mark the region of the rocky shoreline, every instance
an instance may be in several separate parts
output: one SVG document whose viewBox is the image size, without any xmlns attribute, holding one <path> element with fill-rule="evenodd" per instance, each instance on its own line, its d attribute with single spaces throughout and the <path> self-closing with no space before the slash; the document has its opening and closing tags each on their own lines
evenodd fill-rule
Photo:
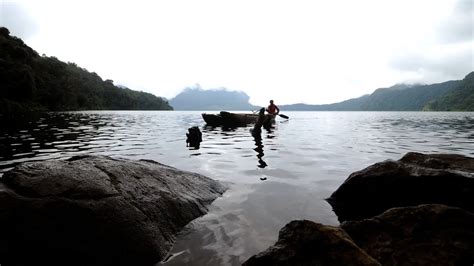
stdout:
<svg viewBox="0 0 474 266">
<path fill-rule="evenodd" d="M 183 171 L 149 160 L 136 161 L 99 156 L 79 156 L 63 161 L 49 161 L 25 163 L 4 174 L 0 182 L 0 265 L 151 265 L 165 258 L 179 231 L 192 220 L 206 213 L 208 205 L 225 191 L 226 187 L 216 181 L 198 174 Z"/>
<path fill-rule="evenodd" d="M 390 160 L 375 164 L 352 174 L 346 180 L 327 200 L 332 206 L 342 224 L 338 227 L 327 226 L 310 221 L 292 221 L 280 230 L 277 243 L 263 252 L 248 259 L 244 264 L 248 266 L 255 265 L 470 265 L 474 265 L 474 158 L 450 154 L 432 154 L 408 153 L 398 161 Z"/>
<path fill-rule="evenodd" d="M 225 192 L 226 187 L 216 181 L 201 175 L 183 171 L 149 160 L 129 160 L 98 156 L 77 156 L 67 160 L 24 163 L 6 173 L 0 181 L 0 265 L 151 265 L 165 258 L 179 231 L 192 220 L 206 213 L 209 204 Z M 280 230 L 279 237 L 275 245 L 247 260 L 243 265 L 474 265 L 474 158 L 450 154 L 431 154 L 409 153 L 397 161 L 389 160 L 375 164 L 353 174 L 327 199 L 341 222 L 340 226 L 331 226 L 305 220 L 292 221 Z"/>
</svg>

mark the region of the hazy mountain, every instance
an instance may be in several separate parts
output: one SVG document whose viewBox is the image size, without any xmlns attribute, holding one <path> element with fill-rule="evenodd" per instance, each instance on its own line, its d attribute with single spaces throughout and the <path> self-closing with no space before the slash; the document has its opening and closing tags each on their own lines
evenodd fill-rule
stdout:
<svg viewBox="0 0 474 266">
<path fill-rule="evenodd" d="M 360 97 L 347 100 L 342 102 L 330 104 L 316 105 L 303 104 L 281 105 L 279 106 L 281 110 L 296 111 L 361 111 L 361 107 L 366 101 L 369 95 L 365 95 Z"/>
<path fill-rule="evenodd" d="M 149 93 L 134 91 L 127 88 L 115 86 L 112 80 L 103 80 L 95 73 L 89 72 L 73 63 L 65 63 L 54 57 L 39 56 L 37 52 L 26 45 L 21 39 L 9 35 L 9 30 L 0 26 L 0 113 L 12 113 L 22 111 L 49 110 L 55 111 L 70 110 L 95 110 L 99 109 L 120 110 L 171 110 L 171 107 L 164 98 L 157 97 Z"/>
<path fill-rule="evenodd" d="M 204 90 L 198 85 L 192 88 L 187 88 L 169 101 L 175 110 L 238 110 L 249 111 L 258 109 L 258 107 L 251 105 L 249 102 L 250 97 L 246 93 L 239 91 L 230 91 L 224 88 L 209 90 Z"/>
<path fill-rule="evenodd" d="M 317 105 L 297 104 L 280 106 L 282 110 L 297 111 L 410 111 L 433 110 L 445 111 L 454 110 L 469 110 L 474 111 L 474 95 L 473 82 L 474 76 L 474 72 L 467 75 L 465 79 L 456 81 L 450 81 L 428 85 L 422 85 L 418 84 L 414 85 L 398 84 L 388 88 L 381 88 L 376 90 L 371 94 L 333 104 Z"/>
</svg>

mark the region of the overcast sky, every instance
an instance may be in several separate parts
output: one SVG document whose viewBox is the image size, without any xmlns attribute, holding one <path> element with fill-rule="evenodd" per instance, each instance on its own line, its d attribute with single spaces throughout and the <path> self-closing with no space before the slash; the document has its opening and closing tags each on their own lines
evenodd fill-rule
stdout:
<svg viewBox="0 0 474 266">
<path fill-rule="evenodd" d="M 303 103 L 318 104 L 336 102 L 374 92 L 376 88 L 392 86 L 397 83 L 433 83 L 462 78 L 474 69 L 473 0 L 395 0 L 391 1 L 369 0 L 326 1 L 302 0 L 232 0 L 102 1 L 1 0 L 0 23 L 38 52 L 68 62 L 74 62 L 105 79 L 112 79 L 117 84 L 171 98 L 185 88 L 199 83 L 204 89 L 225 87 L 231 90 L 241 90 L 250 95 L 252 104 L 265 105 L 272 97 L 277 104 Z"/>
</svg>

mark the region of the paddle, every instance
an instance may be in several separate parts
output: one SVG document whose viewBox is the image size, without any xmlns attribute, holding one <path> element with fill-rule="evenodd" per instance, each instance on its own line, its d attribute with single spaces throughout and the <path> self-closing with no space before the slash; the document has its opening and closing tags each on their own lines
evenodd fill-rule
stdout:
<svg viewBox="0 0 474 266">
<path fill-rule="evenodd" d="M 286 115 L 282 114 L 278 114 L 278 116 L 282 117 L 283 118 L 288 119 L 290 118 Z M 259 112 L 259 110 L 254 111 L 252 110 L 251 109 L 252 113 L 254 113 L 255 114 Z"/>
</svg>

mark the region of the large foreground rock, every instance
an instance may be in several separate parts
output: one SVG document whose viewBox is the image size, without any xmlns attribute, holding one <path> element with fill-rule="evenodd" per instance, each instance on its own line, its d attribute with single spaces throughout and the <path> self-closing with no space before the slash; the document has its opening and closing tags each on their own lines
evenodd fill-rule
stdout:
<svg viewBox="0 0 474 266">
<path fill-rule="evenodd" d="M 407 153 L 403 158 L 397 161 L 389 160 L 375 164 L 352 174 L 348 178 L 330 197 L 328 201 L 332 206 L 340 221 L 355 220 L 372 217 L 381 213 L 390 208 L 435 203 L 459 207 L 474 213 L 474 158 L 450 154 L 433 154 Z"/>
<path fill-rule="evenodd" d="M 224 192 L 225 188 L 217 182 L 198 174 L 180 171 L 174 168 L 151 161 L 135 161 L 105 157 L 75 157 L 66 161 L 49 161 L 23 164 L 6 173 L 0 183 L 0 265 L 13 265 L 22 263 L 76 265 L 119 265 L 148 265 L 163 259 L 173 242 L 177 233 L 189 222 L 207 212 L 206 206 Z"/>
<path fill-rule="evenodd" d="M 245 266 L 264 265 L 378 265 L 399 265 L 422 266 L 426 265 L 439 266 L 470 266 L 474 264 L 474 214 L 458 208 L 435 204 L 430 204 L 413 207 L 404 207 L 391 209 L 378 216 L 368 219 L 344 222 L 340 227 L 327 226 L 308 221 L 292 221 L 281 230 L 277 243 L 265 251 L 252 257 L 244 263 Z"/>
<path fill-rule="evenodd" d="M 353 173 L 331 196 L 328 200 L 338 216 L 340 221 L 344 221 L 340 227 L 331 227 L 304 221 L 292 221 L 281 230 L 278 242 L 272 247 L 248 260 L 244 265 L 372 265 L 380 263 L 382 265 L 453 265 L 474 266 L 474 158 L 449 154 L 428 155 L 416 153 L 408 153 L 399 161 L 387 161 L 378 163 L 358 172 Z"/>
<path fill-rule="evenodd" d="M 433 265 L 448 266 L 463 265 L 470 266 L 474 264 L 474 215 L 462 209 L 439 205 L 431 204 L 413 207 L 393 208 L 376 217 L 357 221 L 344 222 L 341 226 L 351 237 L 355 243 L 383 265 L 407 265 L 414 266 Z"/>
<path fill-rule="evenodd" d="M 320 224 L 305 220 L 302 221 L 292 221 L 281 229 L 277 243 L 265 251 L 248 259 L 243 265 L 246 266 L 280 266 L 287 265 L 302 266 L 304 265 L 311 266 L 355 265 L 381 265 L 353 243 L 351 238 L 340 228 Z"/>
</svg>

